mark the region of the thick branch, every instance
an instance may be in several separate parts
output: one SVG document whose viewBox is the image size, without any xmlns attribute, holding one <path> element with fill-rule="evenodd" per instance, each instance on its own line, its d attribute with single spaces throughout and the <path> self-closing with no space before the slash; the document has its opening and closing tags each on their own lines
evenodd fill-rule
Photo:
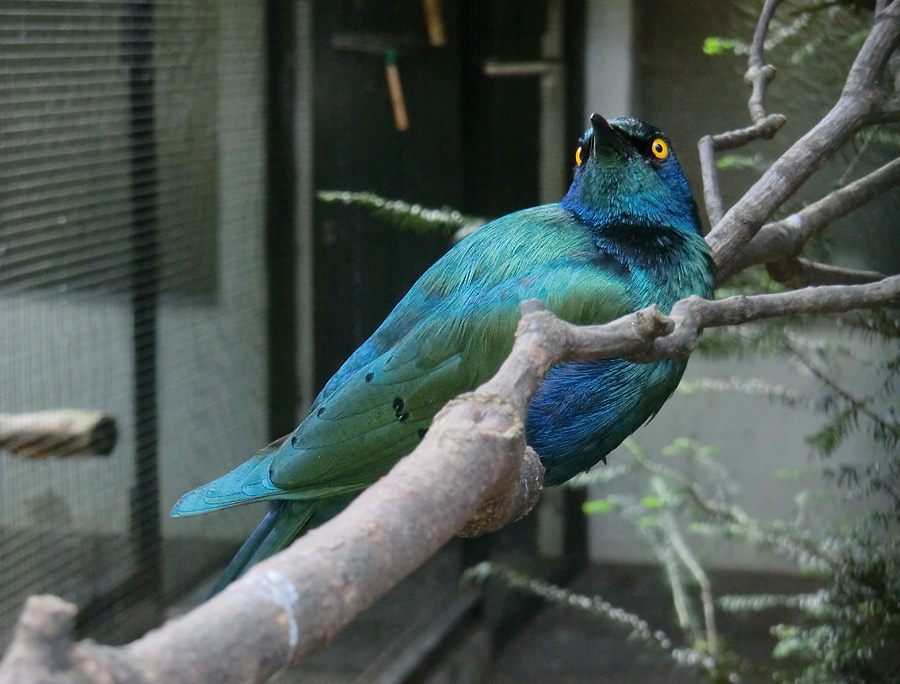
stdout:
<svg viewBox="0 0 900 684">
<path fill-rule="evenodd" d="M 526 446 L 524 456 L 518 469 L 510 470 L 503 482 L 498 487 L 497 493 L 487 499 L 481 504 L 467 523 L 457 534 L 463 537 L 476 537 L 496 531 L 528 514 L 537 505 L 543 490 L 543 478 L 545 469 L 541 463 L 538 454 L 530 447 Z"/>
</svg>

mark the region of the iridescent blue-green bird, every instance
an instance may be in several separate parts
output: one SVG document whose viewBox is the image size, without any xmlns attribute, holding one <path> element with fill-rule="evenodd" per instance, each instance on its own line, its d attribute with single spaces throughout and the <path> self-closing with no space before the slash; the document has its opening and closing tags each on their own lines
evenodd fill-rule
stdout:
<svg viewBox="0 0 900 684">
<path fill-rule="evenodd" d="M 280 550 L 306 529 L 333 516 L 418 444 L 436 412 L 449 400 L 491 378 L 511 349 L 522 300 L 540 298 L 551 312 L 575 324 L 599 324 L 655 303 L 666 313 L 676 301 L 690 295 L 711 296 L 714 283 L 712 257 L 701 235 L 696 204 L 664 132 L 639 119 L 607 119 L 595 114 L 577 150 L 573 183 L 561 202 L 522 210 L 494 220 L 460 242 L 421 276 L 372 336 L 347 360 L 321 391 L 306 417 L 291 435 L 265 448 L 230 473 L 181 497 L 171 515 L 188 516 L 255 501 L 271 500 L 271 509 L 232 561 L 216 588 L 221 588 L 254 563 Z M 546 468 L 545 484 L 558 485 L 598 462 L 659 410 L 680 381 L 686 363 L 672 359 L 639 365 L 619 358 L 563 364 L 553 368 L 533 398 L 525 435 Z"/>
</svg>

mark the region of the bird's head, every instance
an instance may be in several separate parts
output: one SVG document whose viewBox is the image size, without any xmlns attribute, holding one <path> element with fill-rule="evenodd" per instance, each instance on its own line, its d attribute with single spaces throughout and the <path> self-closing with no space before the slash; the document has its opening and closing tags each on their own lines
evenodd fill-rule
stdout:
<svg viewBox="0 0 900 684">
<path fill-rule="evenodd" d="M 667 136 L 657 128 L 640 119 L 628 118 L 607 120 L 598 114 L 592 114 L 591 125 L 580 142 L 575 155 L 576 166 L 573 182 L 562 203 L 564 207 L 576 213 L 586 221 L 598 226 L 613 223 L 641 225 L 666 225 L 681 231 L 700 232 L 698 212 L 687 181 L 682 172 Z"/>
</svg>

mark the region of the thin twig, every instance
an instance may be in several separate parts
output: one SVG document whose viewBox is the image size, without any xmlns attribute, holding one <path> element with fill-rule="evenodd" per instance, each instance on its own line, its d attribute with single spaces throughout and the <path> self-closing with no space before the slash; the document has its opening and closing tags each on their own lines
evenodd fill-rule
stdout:
<svg viewBox="0 0 900 684">
<path fill-rule="evenodd" d="M 887 415 L 883 415 L 871 407 L 870 399 L 863 399 L 847 388 L 832 375 L 811 355 L 806 347 L 798 337 L 789 335 L 786 339 L 786 344 L 790 350 L 804 366 L 822 382 L 836 392 L 853 408 L 857 409 L 871 420 L 890 432 L 900 430 L 900 422 Z"/>
<path fill-rule="evenodd" d="M 749 516 L 736 506 L 717 503 L 708 499 L 699 488 L 696 483 L 685 475 L 660 463 L 637 451 L 632 451 L 632 456 L 644 469 L 669 481 L 690 499 L 693 504 L 703 513 L 711 517 L 727 522 L 739 529 L 747 536 L 759 539 L 776 549 L 780 548 L 792 554 L 806 556 L 813 558 L 833 569 L 838 567 L 839 563 L 828 551 L 820 547 L 815 539 L 804 536 L 795 530 L 771 524 L 767 525 Z"/>
<path fill-rule="evenodd" d="M 681 567 L 678 563 L 678 555 L 672 544 L 666 544 L 666 531 L 660 527 L 655 530 L 657 536 L 651 537 L 651 533 L 647 530 L 643 530 L 646 538 L 651 538 L 650 542 L 654 552 L 664 567 L 672 596 L 677 619 L 681 628 L 689 639 L 694 648 L 702 638 L 704 633 L 694 612 L 685 584 Z"/>
<path fill-rule="evenodd" d="M 692 297 L 678 302 L 674 305 L 670 316 L 676 324 L 672 333 L 653 341 L 651 357 L 670 356 L 685 356 L 697 346 L 699 330 L 703 328 L 736 325 L 777 316 L 814 312 L 821 313 L 841 313 L 854 309 L 897 304 L 900 300 L 900 276 L 893 276 L 877 282 L 860 285 L 837 285 L 807 288 L 780 293 L 750 296 L 741 295 L 713 301 Z"/>
<path fill-rule="evenodd" d="M 779 114 L 773 114 L 767 116 L 752 126 L 718 134 L 703 136 L 698 143 L 706 210 L 711 225 L 715 225 L 724 215 L 723 203 L 715 160 L 715 152 L 737 148 L 759 139 L 771 139 L 786 122 L 786 116 Z"/>
<path fill-rule="evenodd" d="M 699 159 L 701 168 L 705 208 L 710 225 L 715 226 L 724 215 L 724 202 L 719 184 L 718 175 L 715 159 L 715 144 L 711 135 L 705 135 L 698 142 Z"/>
<path fill-rule="evenodd" d="M 765 90 L 768 84 L 775 76 L 777 70 L 766 62 L 764 55 L 765 40 L 771 20 L 777 7 L 783 0 L 766 0 L 754 33 L 749 52 L 748 68 L 743 78 L 752 88 L 752 92 L 748 102 L 748 107 L 752 121 L 757 124 L 761 123 L 767 116 L 764 104 Z"/>
<path fill-rule="evenodd" d="M 662 517 L 664 528 L 670 543 L 678 557 L 694 578 L 700 588 L 708 653 L 714 656 L 718 656 L 718 636 L 715 613 L 715 602 L 710 579 L 699 562 L 693 554 L 685 541 L 673 516 L 669 514 Z"/>
<path fill-rule="evenodd" d="M 658 648 L 675 657 L 672 640 L 664 631 L 651 629 L 648 623 L 638 616 L 613 605 L 599 596 L 586 596 L 555 585 L 541 579 L 530 577 L 509 567 L 496 563 L 482 562 L 467 571 L 466 580 L 484 581 L 490 577 L 499 577 L 511 588 L 527 591 L 548 601 L 581 609 L 628 629 L 632 636 Z"/>
<path fill-rule="evenodd" d="M 764 44 L 769 24 L 776 8 L 783 0 L 766 0 L 756 28 L 749 52 L 748 67 L 743 78 L 752 88 L 748 104 L 753 126 L 714 135 L 703 136 L 698 143 L 706 211 L 711 226 L 716 226 L 725 214 L 715 161 L 715 152 L 739 147 L 761 138 L 770 140 L 786 122 L 786 117 L 780 114 L 767 115 L 763 103 L 766 86 L 775 77 L 776 69 L 766 63 L 764 57 Z"/>
<path fill-rule="evenodd" d="M 783 114 L 770 114 L 751 126 L 722 133 L 711 136 L 715 147 L 716 151 L 723 151 L 737 148 L 759 139 L 771 140 L 787 120 Z"/>
<path fill-rule="evenodd" d="M 863 141 L 853 158 L 846 168 L 837 182 L 837 187 L 840 188 L 846 186 L 850 178 L 855 174 L 856 170 L 876 137 L 874 131 L 869 131 L 869 135 L 865 135 Z M 865 134 L 861 134 L 862 138 Z"/>
</svg>

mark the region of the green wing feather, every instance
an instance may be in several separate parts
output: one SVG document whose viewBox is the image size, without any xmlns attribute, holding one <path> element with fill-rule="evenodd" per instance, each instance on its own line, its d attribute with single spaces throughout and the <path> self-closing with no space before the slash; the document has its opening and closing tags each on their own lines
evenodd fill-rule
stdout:
<svg viewBox="0 0 900 684">
<path fill-rule="evenodd" d="M 423 275 L 375 333 L 347 361 L 323 389 L 306 418 L 289 438 L 258 455 L 231 473 L 183 497 L 172 514 L 189 515 L 254 500 L 273 499 L 310 500 L 360 491 L 387 472 L 399 459 L 415 447 L 437 410 L 454 396 L 476 387 L 494 374 L 511 349 L 521 300 L 540 298 L 552 312 L 575 324 L 602 323 L 631 311 L 635 305 L 626 274 L 597 261 L 598 252 L 588 231 L 557 205 L 546 205 L 508 215 L 481 228 L 456 246 Z"/>
</svg>

